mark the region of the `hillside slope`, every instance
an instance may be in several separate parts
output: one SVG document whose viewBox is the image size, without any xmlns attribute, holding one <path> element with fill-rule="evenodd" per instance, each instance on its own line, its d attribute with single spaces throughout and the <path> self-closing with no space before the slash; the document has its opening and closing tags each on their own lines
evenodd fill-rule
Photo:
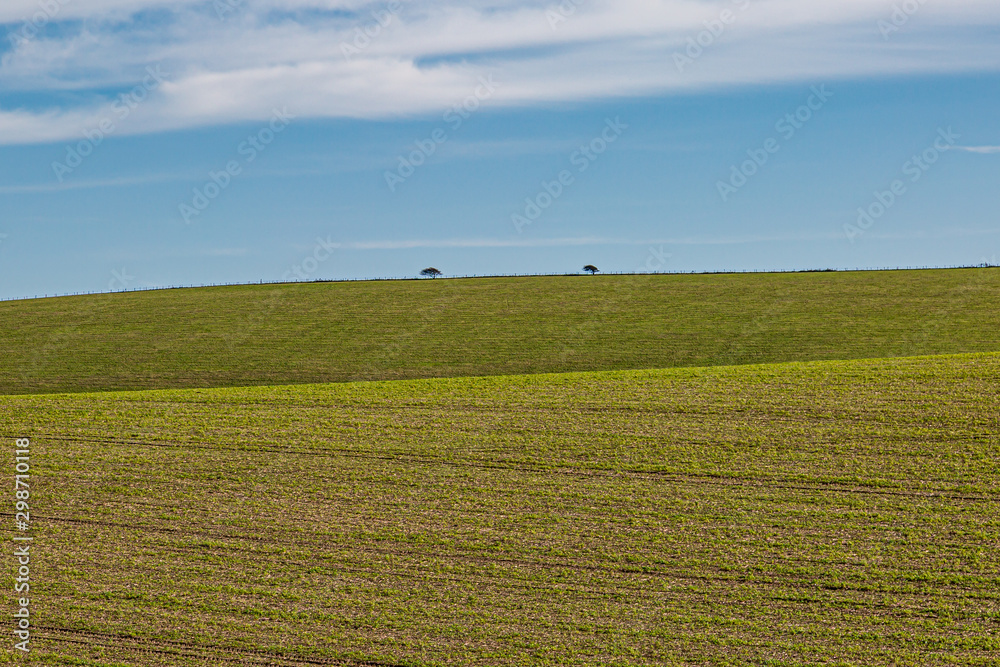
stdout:
<svg viewBox="0 0 1000 667">
<path fill-rule="evenodd" d="M 206 288 L 57 298 L 0 303 L 0 394 L 102 390 L 228 386 L 743 364 L 748 363 L 911 356 L 1000 350 L 1000 269 L 841 273 L 500 278 L 455 280 L 295 284 Z"/>
<path fill-rule="evenodd" d="M 0 397 L 0 435 L 31 437 L 32 602 L 40 620 L 32 635 L 32 664 L 180 667 L 235 665 L 563 666 L 732 665 L 995 665 L 1000 649 L 1000 413 L 1000 354 L 949 357 L 395 382 Z M 0 663 L 17 661 L 10 641 L 0 646 Z M 9 555 L 4 583 L 12 588 L 17 565 Z M 17 532 L 10 513 L 4 539 Z"/>
</svg>

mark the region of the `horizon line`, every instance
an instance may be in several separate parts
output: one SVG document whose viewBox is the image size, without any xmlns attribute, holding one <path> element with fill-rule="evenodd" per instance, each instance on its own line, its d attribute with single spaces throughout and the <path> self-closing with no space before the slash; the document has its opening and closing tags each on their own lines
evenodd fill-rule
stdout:
<svg viewBox="0 0 1000 667">
<path fill-rule="evenodd" d="M 915 266 L 879 267 L 787 269 L 756 269 L 740 270 L 730 269 L 712 270 L 629 272 L 598 272 L 593 275 L 585 273 L 468 274 L 460 275 L 443 275 L 431 278 L 414 276 L 315 279 L 309 280 L 280 280 L 248 282 L 215 283 L 180 285 L 169 285 L 128 288 L 118 290 L 75 292 L 13 297 L 0 297 L 0 302 L 25 301 L 83 296 L 106 295 L 169 290 L 181 290 L 230 287 L 289 285 L 308 285 L 322 283 L 385 282 L 452 280 L 462 280 L 502 278 L 566 277 L 595 278 L 601 276 L 675 276 L 708 275 L 785 274 L 816 273 L 860 273 L 873 272 L 938 271 L 1000 268 L 1000 265 L 985 262 L 981 264 L 941 266 Z"/>
</svg>

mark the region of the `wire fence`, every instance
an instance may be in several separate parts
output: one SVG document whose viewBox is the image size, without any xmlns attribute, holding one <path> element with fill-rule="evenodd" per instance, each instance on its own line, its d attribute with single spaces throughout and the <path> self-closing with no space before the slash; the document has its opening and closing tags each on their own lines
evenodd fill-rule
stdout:
<svg viewBox="0 0 1000 667">
<path fill-rule="evenodd" d="M 0 302 L 93 295 L 159 291 L 165 290 L 268 285 L 301 285 L 321 283 L 341 283 L 364 282 L 450 280 L 500 278 L 570 277 L 592 277 L 586 273 L 501 273 L 489 274 L 444 275 L 433 278 L 414 276 L 394 276 L 305 280 L 289 281 L 285 280 L 246 282 L 234 282 L 148 286 L 113 290 L 83 291 L 0 298 Z M 626 272 L 598 272 L 604 276 L 668 276 L 691 275 L 729 275 L 852 272 L 947 270 L 982 268 L 1000 268 L 990 264 L 971 265 L 872 267 L 812 269 L 756 270 L 743 270 Z"/>
</svg>

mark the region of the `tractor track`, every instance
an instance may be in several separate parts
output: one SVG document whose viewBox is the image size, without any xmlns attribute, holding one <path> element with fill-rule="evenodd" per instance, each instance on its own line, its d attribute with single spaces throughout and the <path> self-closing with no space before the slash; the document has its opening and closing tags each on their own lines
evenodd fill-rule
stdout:
<svg viewBox="0 0 1000 667">
<path fill-rule="evenodd" d="M 151 655 L 166 655 L 180 657 L 192 657 L 235 664 L 270 665 L 288 666 L 317 665 L 339 667 L 407 667 L 401 664 L 347 659 L 321 659 L 250 649 L 158 639 L 142 639 L 123 634 L 38 625 L 36 629 L 40 638 L 63 642 L 110 648 Z"/>
<path fill-rule="evenodd" d="M 413 464 L 506 471 L 594 478 L 628 478 L 677 484 L 762 488 L 781 490 L 813 492 L 834 492 L 838 493 L 911 498 L 945 499 L 973 502 L 1000 502 L 1000 493 L 967 494 L 945 491 L 900 490 L 851 486 L 838 482 L 815 481 L 798 484 L 788 482 L 786 478 L 751 476 L 742 477 L 707 474 L 700 475 L 638 470 L 587 469 L 570 466 L 541 466 L 505 465 L 485 460 L 457 461 L 441 458 L 406 455 L 380 455 L 345 449 L 328 449 L 323 451 L 260 447 L 248 448 L 229 446 L 214 446 L 182 441 L 149 441 L 125 439 L 58 436 L 41 434 L 33 436 L 33 440 L 50 440 L 177 449 L 238 452 L 242 454 L 267 453 L 324 458 L 349 458 Z"/>
</svg>

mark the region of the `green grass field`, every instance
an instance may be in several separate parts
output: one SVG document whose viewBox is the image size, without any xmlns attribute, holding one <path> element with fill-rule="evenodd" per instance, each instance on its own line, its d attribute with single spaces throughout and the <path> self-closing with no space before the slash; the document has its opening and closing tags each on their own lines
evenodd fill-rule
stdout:
<svg viewBox="0 0 1000 667">
<path fill-rule="evenodd" d="M 932 271 L 726 275 L 602 276 L 306 284 L 208 288 L 75 297 L 0 303 L 0 394 L 283 384 L 702 366 L 1000 351 L 1000 268 Z"/>
<path fill-rule="evenodd" d="M 2 435 L 32 437 L 37 570 L 35 664 L 90 665 L 996 665 L 1000 646 L 1000 353 L 945 357 L 364 383 L 0 397 Z M 573 353 L 563 363 L 549 313 L 529 337 L 530 303 L 558 304 L 545 284 L 609 289 L 616 281 L 422 283 L 420 312 L 471 313 L 471 304 L 434 305 L 435 296 L 478 290 L 491 315 L 455 320 L 445 341 L 416 331 L 378 374 L 443 373 L 568 365 L 673 364 L 761 358 L 904 352 L 908 347 L 986 346 L 998 273 L 955 272 L 933 290 L 919 281 L 933 274 L 887 274 L 894 309 L 869 325 L 858 318 L 877 307 L 859 295 L 875 289 L 868 274 L 762 278 L 771 288 L 754 297 L 717 284 L 745 285 L 748 278 L 664 278 L 617 305 L 563 305 L 584 321 L 614 322 L 627 341 L 560 326 Z M 37 365 L 32 388 L 235 380 L 252 371 L 263 381 L 280 372 L 361 374 L 342 356 L 306 362 L 308 354 L 240 369 L 239 364 L 272 340 L 282 353 L 299 349 L 376 350 L 393 332 L 309 332 L 338 308 L 331 295 L 366 294 L 339 306 L 359 313 L 373 286 L 266 288 L 284 312 L 297 313 L 291 303 L 331 298 L 328 308 L 299 313 L 297 323 L 256 320 L 220 375 L 195 352 L 225 349 L 225 337 L 208 320 L 214 290 L 92 299 L 110 312 L 114 298 L 130 305 L 122 319 L 135 324 L 142 313 L 178 309 L 168 324 L 152 320 L 119 343 L 121 366 L 100 365 L 113 357 L 112 315 L 94 308 L 72 329 L 59 331 L 59 313 L 86 301 L 47 301 L 33 324 L 36 340 L 64 341 L 53 362 Z M 490 318 L 504 310 L 527 349 L 506 360 L 518 348 Z M 186 353 L 179 342 L 186 326 L 207 332 Z M 5 330 L 24 356 L 30 347 L 25 330 Z M 832 284 L 842 285 L 835 307 L 818 302 Z M 169 371 L 190 353 L 191 374 Z M 185 311 L 194 299 L 204 299 L 205 312 Z M 432 370 L 423 365 L 437 351 L 445 356 Z M 741 314 L 726 318 L 722 297 Z M 491 288 L 516 301 L 487 298 Z M 159 341 L 139 357 L 142 340 Z M 137 368 L 160 369 L 130 380 Z M 464 343 L 457 331 L 479 331 Z M 2 585 L 13 588 L 12 564 Z M 0 656 L 15 661 L 7 641 Z M 75 360 L 68 350 L 93 350 Z"/>
</svg>

